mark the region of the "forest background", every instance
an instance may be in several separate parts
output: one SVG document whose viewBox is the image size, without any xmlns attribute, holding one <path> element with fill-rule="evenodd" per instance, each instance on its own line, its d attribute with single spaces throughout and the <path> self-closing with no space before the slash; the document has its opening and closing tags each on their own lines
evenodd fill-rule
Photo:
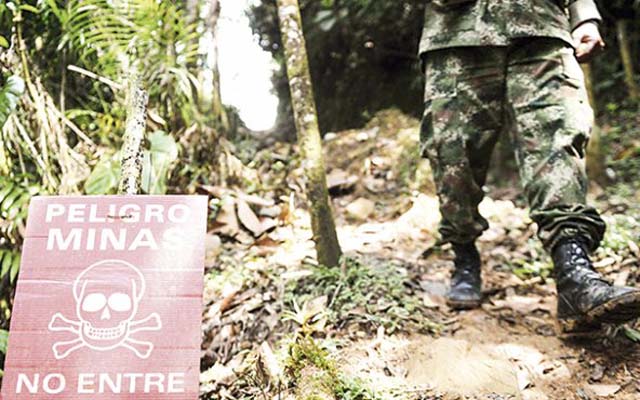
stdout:
<svg viewBox="0 0 640 400">
<path fill-rule="evenodd" d="M 221 103 L 219 66 L 210 62 L 199 38 L 207 35 L 215 44 L 220 5 L 218 0 L 0 0 L 0 217 L 0 371 L 6 345 L 29 200 L 32 196 L 50 194 L 114 194 L 120 177 L 120 151 L 126 120 L 125 83 L 132 71 L 137 71 L 149 96 L 142 188 L 144 194 L 206 193 L 211 196 L 210 228 L 216 229 L 224 212 L 224 199 L 231 187 L 247 196 L 272 197 L 278 205 L 289 204 L 292 187 L 284 180 L 271 181 L 265 177 L 294 169 L 300 164 L 296 151 L 281 153 L 282 145 L 295 143 L 296 133 L 275 0 L 258 1 L 249 11 L 250 24 L 260 45 L 272 54 L 279 67 L 272 78 L 274 90 L 280 100 L 276 125 L 268 131 L 253 132 L 245 127 L 236 110 Z M 423 83 L 416 49 L 423 21 L 424 1 L 332 0 L 300 0 L 300 4 L 321 134 L 332 138 L 344 131 L 371 128 L 371 121 L 403 126 L 421 116 Z M 604 53 L 584 68 L 598 123 L 590 148 L 588 169 L 596 195 L 618 200 L 616 208 L 638 202 L 640 158 L 640 71 L 640 2 L 635 0 L 599 1 L 604 20 L 601 29 L 607 45 Z M 507 192 L 518 182 L 508 140 L 503 140 L 496 152 L 489 185 L 498 193 Z M 419 168 L 417 137 L 403 150 L 410 160 L 402 172 L 406 180 L 418 180 Z M 513 194 L 514 203 L 524 205 L 521 194 Z M 220 359 L 203 361 L 203 371 Z M 634 230 L 630 237 L 639 240 Z"/>
</svg>

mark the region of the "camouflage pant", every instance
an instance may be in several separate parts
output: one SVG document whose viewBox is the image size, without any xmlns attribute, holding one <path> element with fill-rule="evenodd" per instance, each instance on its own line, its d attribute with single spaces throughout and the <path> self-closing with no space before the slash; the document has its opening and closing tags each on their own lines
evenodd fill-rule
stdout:
<svg viewBox="0 0 640 400">
<path fill-rule="evenodd" d="M 422 154 L 430 159 L 438 191 L 442 221 L 440 231 L 444 241 L 462 243 L 473 240 L 488 228 L 488 222 L 478 213 L 478 205 L 483 198 L 483 191 L 492 151 L 501 132 L 505 129 L 510 132 L 522 183 L 531 211 L 531 217 L 538 225 L 538 235 L 547 250 L 551 250 L 560 238 L 579 235 L 589 240 L 591 249 L 595 249 L 603 237 L 605 225 L 596 210 L 586 204 L 587 181 L 584 162 L 585 149 L 593 122 L 593 113 L 588 103 L 583 74 L 569 46 L 560 40 L 539 38 L 520 41 L 509 47 L 476 47 L 445 49 L 427 53 L 424 62 L 426 78 L 425 107 L 421 129 Z"/>
</svg>

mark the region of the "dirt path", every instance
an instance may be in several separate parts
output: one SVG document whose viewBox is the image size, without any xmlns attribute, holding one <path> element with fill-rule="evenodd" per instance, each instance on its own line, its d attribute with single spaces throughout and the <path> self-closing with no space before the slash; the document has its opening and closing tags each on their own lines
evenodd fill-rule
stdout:
<svg viewBox="0 0 640 400">
<path fill-rule="evenodd" d="M 640 399 L 640 347 L 619 336 L 608 341 L 606 337 L 561 339 L 555 324 L 555 289 L 552 281 L 535 277 L 528 280 L 519 278 L 510 271 L 508 266 L 544 257 L 539 246 L 530 247 L 533 235 L 525 210 L 514 206 L 510 201 L 485 200 L 481 207 L 483 215 L 488 216 L 492 226 L 480 243 L 483 260 L 486 299 L 481 309 L 457 313 L 446 306 L 443 297 L 447 287 L 451 256 L 447 251 L 425 257 L 422 253 L 433 240 L 437 211 L 436 199 L 420 195 L 414 198 L 414 207 L 398 218 L 382 222 L 368 219 L 364 224 L 352 225 L 342 219 L 340 229 L 342 242 L 353 244 L 349 250 L 366 254 L 374 253 L 376 257 L 402 260 L 417 279 L 424 304 L 440 313 L 445 325 L 440 335 L 432 336 L 405 334 L 387 336 L 380 330 L 376 338 L 357 342 L 339 355 L 351 375 L 371 381 L 379 391 L 398 398 L 432 398 L 455 399 L 459 398 L 498 399 L 592 399 L 601 398 Z M 394 207 L 380 203 L 376 205 L 381 209 Z M 341 210 L 340 215 L 348 215 L 347 210 Z M 608 277 L 615 279 L 615 272 Z"/>
<path fill-rule="evenodd" d="M 454 312 L 443 302 L 453 258 L 448 248 L 437 243 L 438 208 L 427 164 L 417 161 L 416 121 L 393 112 L 376 117 L 366 129 L 338 133 L 326 143 L 331 191 L 340 242 L 345 253 L 356 263 L 329 270 L 315 265 L 308 214 L 304 211 L 300 167 L 280 161 L 290 159 L 296 150 L 283 144 L 253 156 L 257 169 L 246 171 L 245 180 L 254 181 L 259 175 L 263 186 L 282 189 L 267 189 L 260 197 L 248 196 L 236 189 L 205 188 L 220 201 L 214 230 L 209 234 L 201 386 L 204 399 L 293 399 L 291 382 L 281 378 L 293 359 L 289 346 L 302 321 L 316 321 L 314 337 L 347 378 L 373 390 L 377 396 L 358 397 L 359 384 L 348 399 L 404 400 L 425 399 L 515 399 L 583 400 L 605 398 L 640 399 L 640 347 L 628 338 L 629 332 L 609 331 L 595 339 L 569 340 L 558 337 L 555 326 L 555 292 L 549 260 L 541 247 L 525 208 L 514 203 L 518 190 L 493 190 L 493 195 L 507 200 L 486 199 L 479 208 L 492 227 L 478 240 L 483 260 L 485 302 L 480 310 Z M 639 261 L 640 211 L 624 199 L 603 198 L 599 204 L 610 227 L 602 247 L 595 256 L 596 267 L 609 279 L 623 285 L 640 282 Z"/>
</svg>

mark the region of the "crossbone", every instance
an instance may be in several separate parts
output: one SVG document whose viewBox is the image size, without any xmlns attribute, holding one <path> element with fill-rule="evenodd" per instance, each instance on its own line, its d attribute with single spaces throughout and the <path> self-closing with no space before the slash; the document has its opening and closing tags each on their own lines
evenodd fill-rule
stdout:
<svg viewBox="0 0 640 400">
<path fill-rule="evenodd" d="M 49 330 L 55 332 L 68 332 L 74 334 L 74 339 L 54 343 L 52 349 L 56 359 L 62 359 L 79 349 L 85 347 L 100 351 L 112 350 L 121 347 L 131 350 L 140 358 L 147 359 L 155 346 L 150 342 L 133 339 L 132 335 L 142 331 L 157 331 L 163 327 L 158 313 L 152 313 L 143 319 L 135 320 L 146 286 L 144 277 L 138 268 L 124 260 L 103 260 L 93 264 L 79 274 L 73 284 L 73 294 L 76 304 L 76 320 L 71 320 L 58 312 L 53 315 L 48 326 Z"/>
<path fill-rule="evenodd" d="M 63 331 L 70 332 L 78 336 L 72 340 L 56 342 L 53 346 L 53 349 L 56 359 L 61 359 L 65 358 L 73 352 L 85 346 L 100 350 L 109 350 L 119 347 L 123 347 L 132 351 L 140 358 L 145 359 L 149 357 L 154 347 L 152 343 L 147 341 L 141 341 L 131 338 L 131 335 L 143 331 L 155 331 L 160 330 L 162 326 L 159 315 L 156 312 L 141 320 L 128 323 L 128 326 L 122 328 L 127 330 L 124 334 L 124 339 L 116 345 L 108 348 L 97 348 L 86 343 L 81 334 L 81 330 L 88 326 L 79 321 L 74 321 L 64 317 L 60 312 L 53 315 L 48 327 L 50 331 L 58 332 Z"/>
</svg>

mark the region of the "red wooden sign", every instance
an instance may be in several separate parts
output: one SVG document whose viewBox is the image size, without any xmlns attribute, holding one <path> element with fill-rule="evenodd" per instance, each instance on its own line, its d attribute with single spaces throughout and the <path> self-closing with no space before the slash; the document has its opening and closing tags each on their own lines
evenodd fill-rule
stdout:
<svg viewBox="0 0 640 400">
<path fill-rule="evenodd" d="M 65 399 L 198 399 L 201 308 L 207 204 L 206 196 L 100 196 L 95 197 L 36 197 L 31 203 L 10 332 L 2 391 L 3 399 Z"/>
</svg>

